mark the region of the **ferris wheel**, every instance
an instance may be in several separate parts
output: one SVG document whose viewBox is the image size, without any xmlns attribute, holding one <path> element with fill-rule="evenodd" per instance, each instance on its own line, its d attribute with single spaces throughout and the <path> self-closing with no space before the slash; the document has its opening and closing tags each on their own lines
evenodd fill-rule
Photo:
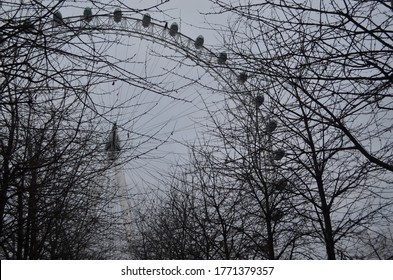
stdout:
<svg viewBox="0 0 393 280">
<path fill-rule="evenodd" d="M 129 197 L 133 196 L 133 203 L 143 203 L 147 194 L 162 190 L 149 188 L 151 178 L 160 178 L 169 168 L 168 161 L 176 162 L 177 156 L 186 154 L 183 144 L 198 134 L 198 124 L 205 116 L 204 108 L 217 105 L 224 97 L 218 94 L 230 95 L 235 99 L 244 94 L 260 107 L 263 100 L 259 94 L 252 91 L 254 83 L 251 76 L 231 62 L 229 54 L 221 49 L 213 51 L 205 46 L 204 37 L 200 35 L 193 39 L 181 33 L 179 25 L 175 22 L 157 22 L 147 13 L 135 15 L 135 11 L 128 11 L 116 8 L 109 12 L 96 12 L 92 7 L 78 9 L 79 15 L 64 16 L 60 10 L 49 13 L 52 18 L 44 22 L 31 22 L 28 17 L 21 23 L 27 30 L 44 30 L 57 40 L 57 44 L 75 41 L 71 48 L 63 50 L 68 54 L 76 56 L 76 60 L 67 66 L 69 71 L 75 71 L 87 69 L 103 69 L 103 72 L 94 72 L 97 77 L 80 76 L 73 86 L 80 87 L 82 93 L 89 93 L 90 100 L 86 101 L 88 107 L 98 113 L 95 128 L 101 129 L 106 141 L 102 152 L 107 154 L 107 162 L 113 165 L 112 182 L 117 188 L 115 193 L 117 206 L 113 206 L 115 212 L 120 214 L 125 229 L 126 241 L 132 240 L 132 216 Z M 58 61 L 58 65 L 69 63 L 64 60 Z"/>
</svg>

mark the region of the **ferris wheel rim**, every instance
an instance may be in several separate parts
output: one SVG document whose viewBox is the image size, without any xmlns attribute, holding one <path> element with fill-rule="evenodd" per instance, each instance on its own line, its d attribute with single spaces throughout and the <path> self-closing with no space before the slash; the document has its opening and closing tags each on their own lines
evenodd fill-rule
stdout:
<svg viewBox="0 0 393 280">
<path fill-rule="evenodd" d="M 215 52 L 203 45 L 203 35 L 197 36 L 195 40 L 177 30 L 175 35 L 170 34 L 170 27 L 167 26 L 167 21 L 165 25 L 155 22 L 151 19 L 147 26 L 144 25 L 144 18 L 140 19 L 135 17 L 125 15 L 121 15 L 121 20 L 116 22 L 114 19 L 114 13 L 110 13 L 94 14 L 87 20 L 84 15 L 66 17 L 62 18 L 60 12 L 54 12 L 52 32 L 57 28 L 63 32 L 68 30 L 81 34 L 91 32 L 120 32 L 120 34 L 146 39 L 181 53 L 186 58 L 190 59 L 195 63 L 210 70 L 221 79 L 224 84 L 233 86 L 233 81 L 237 81 L 240 86 L 245 89 L 241 91 L 249 92 L 246 88 L 245 83 L 249 77 L 246 72 L 230 65 L 227 52 Z M 235 87 L 236 91 L 240 88 Z M 176 22 L 171 23 L 176 25 Z M 157 31 L 157 35 L 154 31 Z"/>
</svg>

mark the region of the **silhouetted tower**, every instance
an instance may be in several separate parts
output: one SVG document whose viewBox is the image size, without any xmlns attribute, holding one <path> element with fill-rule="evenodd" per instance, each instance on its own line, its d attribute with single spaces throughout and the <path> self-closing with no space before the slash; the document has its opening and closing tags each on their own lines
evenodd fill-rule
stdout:
<svg viewBox="0 0 393 280">
<path fill-rule="evenodd" d="M 112 128 L 105 146 L 108 161 L 112 164 L 115 172 L 116 196 L 114 200 L 115 205 L 113 207 L 114 211 L 114 215 L 120 215 L 120 220 L 124 227 L 125 235 L 123 239 L 122 236 L 116 237 L 120 240 L 115 240 L 115 247 L 119 249 L 122 252 L 126 252 L 126 256 L 124 253 L 120 256 L 114 256 L 120 258 L 131 258 L 131 236 L 132 238 L 131 214 L 129 205 L 128 200 L 129 199 L 128 194 L 125 177 L 123 166 L 120 160 L 121 147 L 120 143 L 120 139 L 117 132 L 117 124 L 115 123 Z"/>
</svg>

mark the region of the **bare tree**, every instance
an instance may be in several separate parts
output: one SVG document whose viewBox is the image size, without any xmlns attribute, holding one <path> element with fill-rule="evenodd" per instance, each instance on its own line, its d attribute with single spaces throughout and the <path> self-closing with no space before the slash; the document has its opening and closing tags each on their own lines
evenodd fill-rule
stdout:
<svg viewBox="0 0 393 280">
<path fill-rule="evenodd" d="M 312 239 L 319 240 L 325 248 L 327 259 L 337 259 L 337 252 L 349 253 L 349 247 L 355 251 L 356 237 L 365 230 L 374 230 L 373 225 L 380 231 L 385 227 L 382 219 L 391 212 L 391 197 L 387 196 L 387 185 L 390 181 L 389 173 L 392 169 L 390 161 L 391 133 L 391 71 L 390 67 L 392 38 L 388 28 L 391 17 L 391 7 L 384 2 L 336 1 L 328 3 L 305 1 L 301 3 L 293 1 L 265 1 L 261 3 L 225 3 L 221 1 L 211 1 L 217 4 L 217 13 L 232 13 L 234 20 L 224 38 L 243 74 L 239 74 L 239 81 L 245 84 L 245 88 L 260 90 L 267 101 L 265 109 L 272 118 L 276 119 L 283 132 L 274 137 L 286 152 L 284 164 L 280 164 L 286 175 L 291 174 L 291 193 L 304 199 L 301 203 L 292 203 L 291 208 L 298 216 L 306 219 L 310 229 L 306 231 Z M 246 90 L 242 95 L 230 94 L 240 107 L 250 101 Z M 231 146 L 244 134 L 236 134 L 236 129 L 229 129 L 235 136 Z M 227 122 L 242 119 L 237 110 Z M 323 257 L 316 248 L 314 258 Z M 216 128 L 223 128 L 222 123 L 217 122 Z M 253 141 L 249 141 L 248 146 L 252 146 Z"/>
<path fill-rule="evenodd" d="M 171 181 L 165 183 L 171 186 L 167 196 L 162 199 L 162 203 L 156 203 L 156 208 L 148 210 L 149 216 L 143 215 L 138 220 L 140 239 L 137 246 L 140 258 L 177 259 L 238 259 L 244 257 L 245 246 L 241 234 L 236 227 L 240 222 L 236 204 L 239 198 L 234 197 L 229 191 L 222 188 L 219 176 L 209 177 L 211 170 L 193 165 L 186 171 L 182 168 L 173 172 Z M 202 162 L 194 162 L 194 164 L 202 164 Z"/>
<path fill-rule="evenodd" d="M 106 53 L 112 42 L 93 31 L 98 28 L 92 26 L 89 32 L 88 24 L 95 15 L 90 8 L 80 8 L 80 3 L 73 1 L 21 1 L 1 3 L 0 44 L 0 187 L 0 257 L 11 259 L 66 259 L 109 258 L 113 256 L 110 241 L 113 220 L 107 207 L 115 195 L 102 174 L 112 166 L 106 163 L 105 146 L 108 130 L 104 122 L 109 124 L 110 116 L 115 108 L 102 106 L 96 99 L 105 95 L 101 87 L 119 81 L 144 89 L 150 87 L 153 92 L 166 94 L 162 87 L 132 73 L 124 67 L 123 58 L 116 58 Z M 114 8 L 130 8 L 125 6 L 119 7 L 96 1 L 89 1 L 97 14 L 111 15 L 113 20 L 121 15 L 121 11 Z M 124 144 L 123 160 L 146 154 L 158 145 L 136 151 L 146 140 L 142 140 L 131 150 L 130 145 Z M 65 19 L 60 11 L 66 12 L 79 7 L 81 16 Z M 153 131 L 145 139 L 153 139 L 157 132 Z M 159 7 L 154 5 L 145 9 Z"/>
</svg>

